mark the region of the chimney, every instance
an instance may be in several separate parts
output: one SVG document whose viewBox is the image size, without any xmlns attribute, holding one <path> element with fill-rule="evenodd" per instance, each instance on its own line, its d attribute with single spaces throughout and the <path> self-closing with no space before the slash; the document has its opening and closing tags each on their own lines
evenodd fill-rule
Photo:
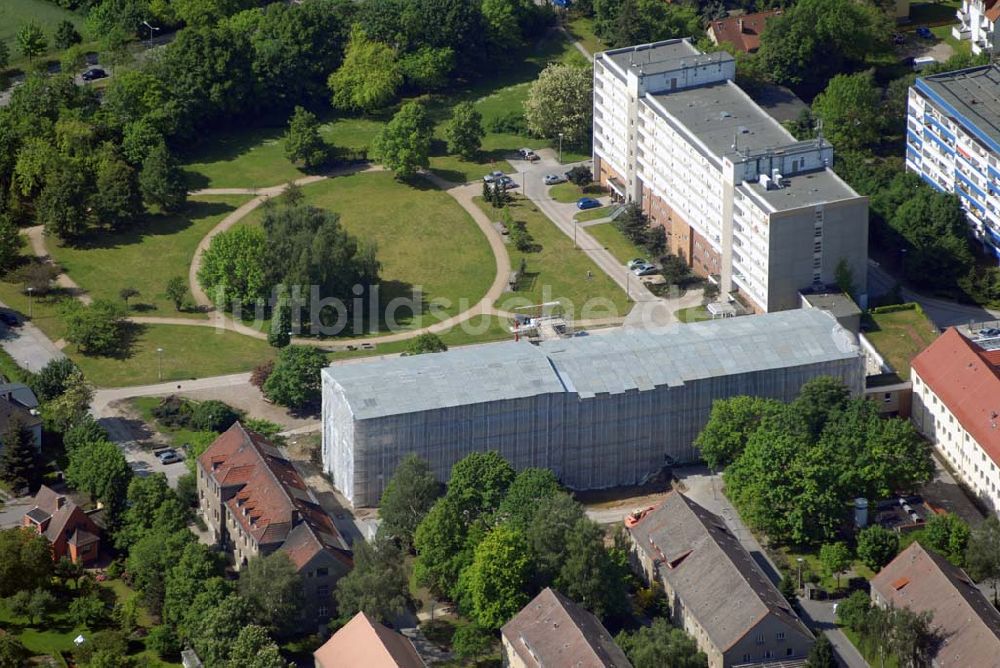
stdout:
<svg viewBox="0 0 1000 668">
<path fill-rule="evenodd" d="M 745 32 L 744 27 L 744 22 L 743 18 L 739 18 L 738 21 L 738 25 L 740 33 L 744 33 Z"/>
<path fill-rule="evenodd" d="M 56 501 L 56 505 L 57 509 L 59 509 L 63 508 L 66 502 L 66 497 L 61 495 L 57 497 Z"/>
</svg>

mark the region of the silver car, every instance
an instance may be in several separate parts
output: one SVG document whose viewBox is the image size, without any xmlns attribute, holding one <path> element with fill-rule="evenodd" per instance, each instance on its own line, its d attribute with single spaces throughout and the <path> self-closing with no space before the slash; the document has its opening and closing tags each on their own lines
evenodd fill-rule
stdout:
<svg viewBox="0 0 1000 668">
<path fill-rule="evenodd" d="M 544 176 L 543 181 L 545 185 L 553 185 L 565 182 L 567 180 L 564 176 L 556 174 L 548 174 Z"/>
</svg>

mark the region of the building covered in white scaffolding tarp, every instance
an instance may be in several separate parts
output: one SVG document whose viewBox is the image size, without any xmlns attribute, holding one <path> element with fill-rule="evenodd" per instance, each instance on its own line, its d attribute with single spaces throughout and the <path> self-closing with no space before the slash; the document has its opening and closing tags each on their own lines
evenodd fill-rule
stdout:
<svg viewBox="0 0 1000 668">
<path fill-rule="evenodd" d="M 713 400 L 745 394 L 792 400 L 806 381 L 824 374 L 842 379 L 855 394 L 863 391 L 865 361 L 854 337 L 825 312 L 807 309 L 651 329 L 621 329 L 599 335 L 547 341 L 537 345 L 509 342 L 455 349 L 447 352 L 332 366 L 322 370 L 323 465 L 336 486 L 356 506 L 375 506 L 399 462 L 411 452 L 425 458 L 441 481 L 446 481 L 453 464 L 472 451 L 497 450 L 518 470 L 531 466 L 550 468 L 568 488 L 579 490 L 638 484 L 670 463 L 695 461 L 699 456 L 691 443 L 707 421 Z"/>
</svg>

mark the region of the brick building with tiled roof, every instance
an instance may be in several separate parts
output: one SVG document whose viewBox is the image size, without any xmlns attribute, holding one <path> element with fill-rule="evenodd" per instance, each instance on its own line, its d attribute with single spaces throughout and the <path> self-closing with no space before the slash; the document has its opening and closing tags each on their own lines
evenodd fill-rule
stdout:
<svg viewBox="0 0 1000 668">
<path fill-rule="evenodd" d="M 1000 352 L 986 350 L 951 327 L 911 361 L 911 380 L 913 385 L 911 419 L 921 434 L 931 441 L 961 480 L 996 511 L 1000 511 Z"/>
<path fill-rule="evenodd" d="M 707 31 L 708 36 L 714 44 L 718 45 L 724 42 L 732 44 L 735 48 L 745 53 L 755 53 L 760 46 L 760 38 L 769 19 L 782 13 L 781 9 L 773 10 L 737 16 L 731 16 L 710 22 Z"/>
<path fill-rule="evenodd" d="M 874 603 L 883 606 L 906 607 L 917 613 L 929 612 L 932 616 L 930 626 L 940 640 L 932 657 L 932 665 L 941 668 L 961 668 L 974 666 L 978 668 L 1000 668 L 1000 613 L 996 610 L 963 570 L 951 564 L 944 558 L 914 542 L 878 573 L 871 581 L 871 595 Z"/>
<path fill-rule="evenodd" d="M 332 612 L 332 594 L 336 581 L 352 567 L 352 560 L 349 548 L 329 516 L 321 507 L 294 466 L 279 449 L 262 436 L 237 423 L 216 439 L 197 460 L 199 502 L 200 510 L 215 539 L 233 558 L 236 569 L 240 569 L 253 557 L 284 551 L 301 574 L 308 608 L 303 615 L 326 620 Z"/>
<path fill-rule="evenodd" d="M 31 528 L 48 539 L 51 545 L 53 560 L 58 561 L 65 556 L 75 563 L 88 565 L 99 557 L 101 529 L 89 514 L 65 496 L 44 485 L 39 488 L 34 498 L 32 508 L 26 512 L 22 519 L 22 526 Z"/>
<path fill-rule="evenodd" d="M 316 668 L 425 668 L 425 664 L 408 638 L 392 630 L 373 620 L 363 611 L 358 613 L 326 642 L 313 653 Z"/>
</svg>

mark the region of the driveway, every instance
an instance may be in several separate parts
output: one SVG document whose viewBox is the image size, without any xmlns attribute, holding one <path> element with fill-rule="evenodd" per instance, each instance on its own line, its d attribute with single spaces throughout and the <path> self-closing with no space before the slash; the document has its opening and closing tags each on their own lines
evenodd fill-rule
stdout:
<svg viewBox="0 0 1000 668">
<path fill-rule="evenodd" d="M 154 456 L 152 450 L 156 445 L 148 428 L 143 422 L 125 415 L 112 415 L 103 417 L 98 416 L 98 421 L 107 431 L 111 440 L 121 448 L 131 468 L 137 476 L 143 477 L 157 473 L 163 473 L 167 479 L 169 486 L 176 489 L 179 478 L 189 471 L 184 461 L 165 465 Z"/>
<path fill-rule="evenodd" d="M 52 360 L 64 357 L 63 353 L 34 325 L 28 321 L 22 321 L 22 324 L 14 328 L 0 326 L 0 345 L 15 361 L 18 365 L 33 372 L 38 372 Z M 7 308 L 1 303 L 0 307 Z"/>
<path fill-rule="evenodd" d="M 8 529 L 21 525 L 22 519 L 25 512 L 30 509 L 31 497 L 22 497 L 5 501 L 0 509 L 0 529 Z"/>
<path fill-rule="evenodd" d="M 970 321 L 981 322 L 1000 319 L 1000 310 L 983 308 L 979 306 L 959 303 L 942 299 L 927 297 L 907 288 L 900 288 L 901 295 L 905 301 L 913 301 L 919 303 L 927 315 L 938 327 L 943 328 L 951 326 L 968 325 Z M 887 294 L 899 283 L 898 279 L 873 260 L 869 259 L 868 266 L 868 291 L 871 296 Z"/>
</svg>

